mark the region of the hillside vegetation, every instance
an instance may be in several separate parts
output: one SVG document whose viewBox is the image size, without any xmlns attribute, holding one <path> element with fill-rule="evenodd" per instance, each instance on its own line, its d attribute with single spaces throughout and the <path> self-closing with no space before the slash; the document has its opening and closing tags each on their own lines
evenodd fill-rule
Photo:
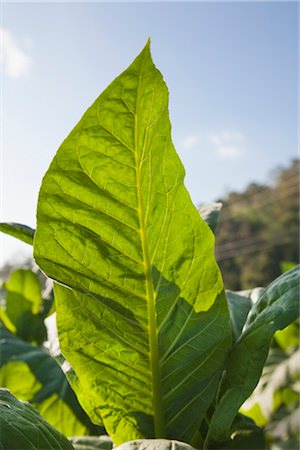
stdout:
<svg viewBox="0 0 300 450">
<path fill-rule="evenodd" d="M 299 178 L 300 162 L 297 158 L 286 168 L 279 168 L 274 172 L 271 183 L 264 185 L 252 183 L 241 193 L 230 192 L 225 198 L 220 200 L 223 204 L 217 231 L 216 244 L 216 257 L 223 274 L 225 286 L 230 289 L 235 290 L 252 288 L 256 286 L 265 286 L 284 271 L 288 264 L 299 262 Z"/>
</svg>

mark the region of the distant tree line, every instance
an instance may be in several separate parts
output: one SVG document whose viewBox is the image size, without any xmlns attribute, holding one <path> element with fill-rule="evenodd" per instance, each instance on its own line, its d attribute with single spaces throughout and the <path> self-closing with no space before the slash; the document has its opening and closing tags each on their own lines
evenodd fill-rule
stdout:
<svg viewBox="0 0 300 450">
<path fill-rule="evenodd" d="M 246 289 L 258 286 L 265 286 L 282 273 L 286 267 L 299 262 L 299 187 L 300 159 L 294 159 L 287 168 L 279 168 L 274 172 L 270 183 L 263 185 L 252 183 L 241 193 L 230 192 L 225 198 L 220 200 L 223 204 L 216 236 L 216 257 L 221 268 L 226 288 L 234 290 Z"/>
</svg>

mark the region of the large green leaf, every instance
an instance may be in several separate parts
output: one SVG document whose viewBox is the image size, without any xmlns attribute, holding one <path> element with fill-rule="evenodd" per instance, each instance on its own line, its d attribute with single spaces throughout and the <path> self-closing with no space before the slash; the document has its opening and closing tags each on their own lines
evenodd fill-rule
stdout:
<svg viewBox="0 0 300 450">
<path fill-rule="evenodd" d="M 230 436 L 232 423 L 240 407 L 249 396 L 257 384 L 267 357 L 272 337 L 277 330 L 284 328 L 297 319 L 299 315 L 299 265 L 279 277 L 268 286 L 252 309 L 246 322 L 245 327 L 230 356 L 225 377 L 223 381 L 223 393 L 211 421 L 206 445 L 210 446 L 215 442 L 224 441 Z"/>
<path fill-rule="evenodd" d="M 0 449 L 3 450 L 62 450 L 73 449 L 71 442 L 45 421 L 31 405 L 18 400 L 5 389 L 0 389 Z"/>
<path fill-rule="evenodd" d="M 68 436 L 86 434 L 92 431 L 97 432 L 97 428 L 93 426 L 79 404 L 74 393 L 70 387 L 65 375 L 57 363 L 44 348 L 32 345 L 23 341 L 9 332 L 4 327 L 0 327 L 0 386 L 8 388 L 16 396 L 22 400 L 30 401 L 47 421 L 62 433 Z"/>
<path fill-rule="evenodd" d="M 22 224 L 16 223 L 0 223 L 0 232 L 10 235 L 22 241 L 31 245 L 33 245 L 33 242 L 35 230 L 28 226 Z"/>
<path fill-rule="evenodd" d="M 57 285 L 55 289 L 59 333 L 62 351 L 78 375 L 81 394 L 89 398 L 88 412 L 94 422 L 102 416 L 105 427 L 116 443 L 146 437 L 167 437 L 190 441 L 214 396 L 231 340 L 230 322 L 220 272 L 214 258 L 214 236 L 193 205 L 183 183 L 184 170 L 171 141 L 167 88 L 160 73 L 153 64 L 148 43 L 130 67 L 112 82 L 89 109 L 61 146 L 43 180 L 39 196 L 34 250 L 36 260 L 47 275 L 72 289 Z"/>
</svg>

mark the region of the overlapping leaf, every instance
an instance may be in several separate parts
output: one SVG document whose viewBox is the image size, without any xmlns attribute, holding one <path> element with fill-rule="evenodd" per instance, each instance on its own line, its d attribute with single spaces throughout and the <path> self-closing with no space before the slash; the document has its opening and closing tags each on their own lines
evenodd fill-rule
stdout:
<svg viewBox="0 0 300 450">
<path fill-rule="evenodd" d="M 226 292 L 226 297 L 228 305 L 231 323 L 234 340 L 235 341 L 239 338 L 242 332 L 244 326 L 246 322 L 248 315 L 258 299 L 262 294 L 264 289 L 260 287 L 249 290 L 240 291 L 236 292 L 228 290 Z"/>
<path fill-rule="evenodd" d="M 49 354 L 46 350 L 41 347 L 35 346 L 23 341 L 11 333 L 3 327 L 0 327 L 0 386 L 9 388 L 11 392 L 21 400 L 25 400 L 31 402 L 48 422 L 62 433 L 68 436 L 87 434 L 92 431 L 97 432 L 97 429 L 91 423 L 79 404 L 74 393 L 70 387 L 65 375 L 58 364 Z"/>
<path fill-rule="evenodd" d="M 30 404 L 22 402 L 17 399 L 6 390 L 0 388 L 0 449 L 3 450 L 61 450 L 74 449 L 70 441 L 44 420 Z"/>
<path fill-rule="evenodd" d="M 222 445 L 218 445 L 217 448 L 222 448 L 222 450 L 264 450 L 266 442 L 263 429 L 257 426 L 255 422 L 249 418 L 240 414 L 238 414 L 235 419 L 233 424 L 232 429 L 231 439 L 226 442 Z"/>
<path fill-rule="evenodd" d="M 279 277 L 266 288 L 248 316 L 245 327 L 230 356 L 223 384 L 223 393 L 211 421 L 207 442 L 208 447 L 215 442 L 222 442 L 229 438 L 233 420 L 242 404 L 249 396 L 257 384 L 267 357 L 272 337 L 277 330 L 283 329 L 299 317 L 299 265 Z"/>
<path fill-rule="evenodd" d="M 44 319 L 46 312 L 44 314 L 44 302 L 42 298 L 41 284 L 37 275 L 30 270 L 20 269 L 12 272 L 8 281 L 3 284 L 5 295 L 5 301 L 0 307 L 0 319 L 8 329 L 26 341 L 33 341 L 40 344 L 46 340 L 46 329 L 44 325 Z M 45 301 L 50 305 L 50 301 Z"/>
<path fill-rule="evenodd" d="M 22 241 L 31 245 L 33 245 L 33 242 L 35 230 L 28 226 L 22 224 L 16 223 L 0 223 L 0 232 L 10 235 Z"/>
<path fill-rule="evenodd" d="M 80 383 L 80 391 L 88 400 L 87 410 L 93 421 L 101 417 L 115 443 L 146 437 L 167 437 L 190 441 L 214 396 L 231 340 L 229 317 L 220 273 L 214 258 L 214 238 L 212 232 L 200 217 L 183 184 L 184 170 L 172 145 L 168 112 L 168 91 L 160 73 L 153 64 L 148 44 L 127 70 L 114 80 L 89 109 L 61 146 L 43 180 L 39 196 L 35 242 L 35 258 L 46 274 L 71 289 L 59 285 L 55 287 L 59 332 L 62 351 L 74 368 Z"/>
</svg>

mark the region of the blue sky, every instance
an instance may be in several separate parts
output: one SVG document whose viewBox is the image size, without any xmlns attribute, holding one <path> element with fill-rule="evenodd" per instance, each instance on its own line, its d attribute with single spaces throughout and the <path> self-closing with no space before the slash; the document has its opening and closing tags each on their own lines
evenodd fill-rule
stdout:
<svg viewBox="0 0 300 450">
<path fill-rule="evenodd" d="M 271 170 L 280 165 L 286 166 L 291 159 L 297 156 L 297 37 L 298 4 L 293 2 L 229 2 L 67 3 L 3 3 L 1 33 L 2 76 L 2 166 L 1 221 L 12 221 L 24 223 L 34 227 L 37 196 L 42 177 L 59 145 L 100 92 L 121 72 L 127 67 L 142 48 L 150 35 L 153 60 L 161 71 L 169 88 L 173 141 L 186 169 L 186 185 L 195 204 L 208 202 L 219 198 L 231 190 L 242 191 L 250 181 L 265 182 Z M 2 235 L 2 263 L 31 253 L 31 247 Z"/>
</svg>

